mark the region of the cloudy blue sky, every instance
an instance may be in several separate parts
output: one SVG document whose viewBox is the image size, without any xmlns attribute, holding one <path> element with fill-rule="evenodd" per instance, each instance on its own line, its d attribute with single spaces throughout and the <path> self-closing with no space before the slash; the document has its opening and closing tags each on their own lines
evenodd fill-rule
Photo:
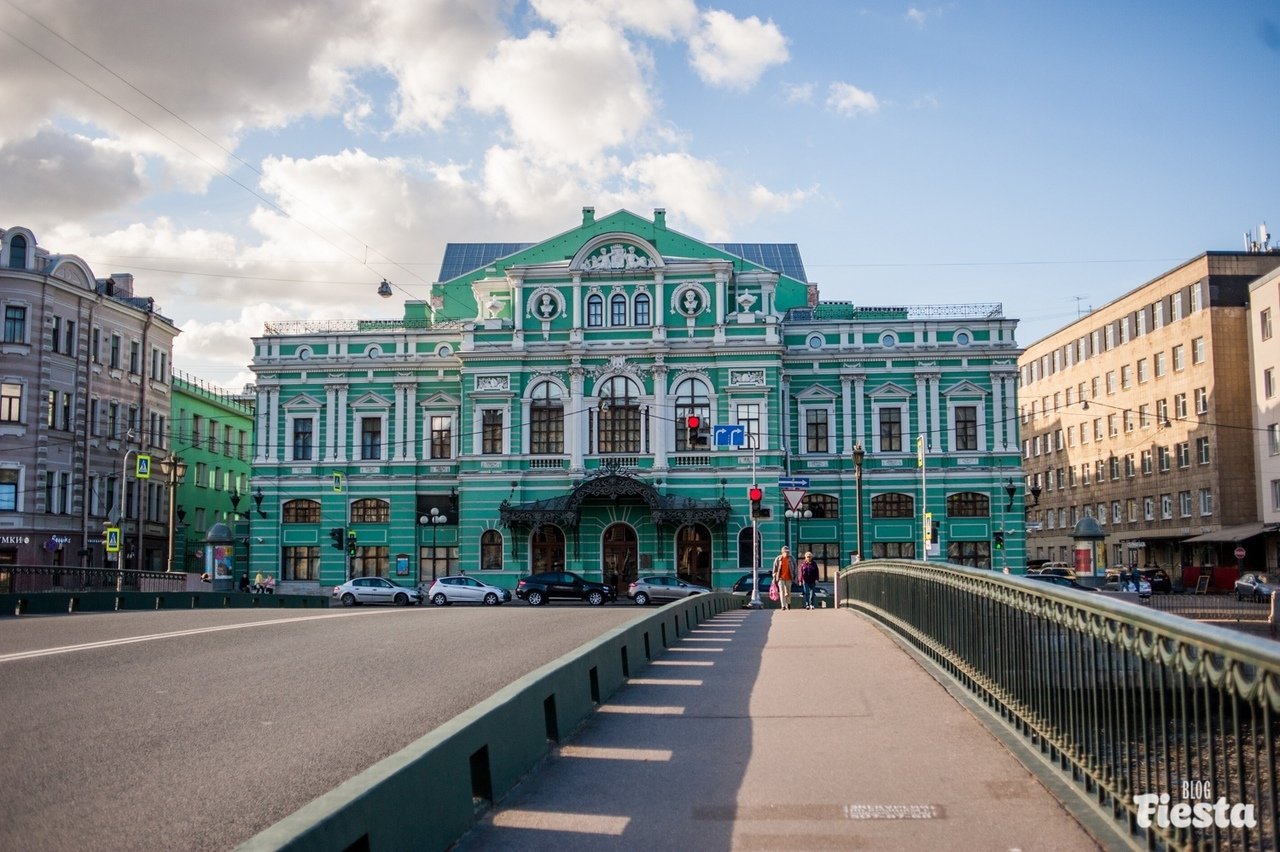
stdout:
<svg viewBox="0 0 1280 852">
<path fill-rule="evenodd" d="M 1025 345 L 1205 250 L 1236 250 L 1263 221 L 1280 228 L 1280 3 L 1259 0 L 1232 3 L 961 0 L 939 4 L 826 0 L 697 3 L 690 0 L 367 0 L 360 2 L 70 0 L 0 0 L 0 227 L 30 226 L 43 248 L 84 257 L 99 276 L 128 271 L 182 329 L 174 366 L 227 388 L 251 381 L 249 337 L 273 319 L 398 317 L 400 300 L 426 297 L 447 241 L 536 241 L 575 226 L 582 206 L 642 213 L 664 206 L 670 226 L 709 241 L 796 242 L 823 298 L 869 304 L 1002 303 Z M 374 294 L 384 276 L 396 285 L 393 301 Z"/>
</svg>

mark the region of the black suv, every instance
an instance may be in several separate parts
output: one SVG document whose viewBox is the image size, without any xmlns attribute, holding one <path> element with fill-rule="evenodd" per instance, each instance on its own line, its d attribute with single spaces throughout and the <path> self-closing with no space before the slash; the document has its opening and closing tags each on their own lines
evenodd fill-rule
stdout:
<svg viewBox="0 0 1280 852">
<path fill-rule="evenodd" d="M 534 606 L 541 605 L 554 598 L 584 600 L 592 605 L 600 605 L 617 600 L 616 589 L 604 583 L 586 580 L 573 572 L 543 572 L 519 579 L 515 592 L 516 597 Z"/>
</svg>

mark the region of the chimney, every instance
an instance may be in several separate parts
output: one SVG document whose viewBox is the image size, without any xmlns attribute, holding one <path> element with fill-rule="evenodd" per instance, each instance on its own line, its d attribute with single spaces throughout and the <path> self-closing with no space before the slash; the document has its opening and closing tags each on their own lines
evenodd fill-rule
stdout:
<svg viewBox="0 0 1280 852">
<path fill-rule="evenodd" d="M 130 297 L 134 295 L 134 276 L 130 273 L 112 273 L 110 277 L 114 282 L 113 295 L 117 297 Z"/>
<path fill-rule="evenodd" d="M 594 207 L 582 207 L 582 226 L 588 226 L 594 224 L 595 220 L 595 212 Z"/>
<path fill-rule="evenodd" d="M 665 215 L 666 213 L 665 208 L 654 208 L 654 223 L 656 227 L 665 229 Z"/>
</svg>

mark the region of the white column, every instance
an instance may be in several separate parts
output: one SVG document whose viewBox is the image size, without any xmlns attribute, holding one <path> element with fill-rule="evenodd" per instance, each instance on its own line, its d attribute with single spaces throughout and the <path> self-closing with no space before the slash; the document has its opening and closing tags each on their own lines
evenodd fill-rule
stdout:
<svg viewBox="0 0 1280 852">
<path fill-rule="evenodd" d="M 997 451 L 1007 448 L 1007 441 L 1006 432 L 1007 426 L 1003 411 L 1003 403 L 1004 377 L 997 374 L 993 376 L 992 389 L 992 409 L 991 414 L 994 426 L 992 451 Z"/>
<path fill-rule="evenodd" d="M 916 403 L 915 408 L 917 416 L 916 427 L 910 431 L 912 435 L 925 435 L 926 453 L 932 447 L 933 443 L 928 421 L 928 406 L 927 383 L 925 377 L 921 374 L 916 375 Z"/>
<path fill-rule="evenodd" d="M 349 461 L 347 436 L 348 416 L 348 390 L 345 386 L 338 389 L 335 410 L 335 422 L 337 439 L 335 443 L 337 461 Z"/>
<path fill-rule="evenodd" d="M 266 452 L 268 458 L 277 461 L 281 460 L 281 455 L 279 451 L 280 391 L 278 387 L 273 387 L 268 390 L 269 402 L 269 410 L 267 427 Z"/>
<path fill-rule="evenodd" d="M 656 432 L 652 435 L 652 446 L 655 470 L 666 470 L 668 466 L 668 456 L 669 450 L 667 442 L 669 431 L 665 425 L 673 421 L 672 415 L 668 412 L 668 403 L 667 388 L 669 369 L 664 363 L 657 363 L 653 369 L 653 408 L 651 422 L 656 420 L 659 425 Z"/>
<path fill-rule="evenodd" d="M 570 397 L 569 412 L 566 419 L 566 440 L 570 449 L 570 465 L 572 473 L 584 471 L 584 448 L 586 437 L 585 420 L 588 414 L 584 409 L 583 394 L 584 370 L 579 364 L 575 364 L 569 369 L 570 383 Z"/>
<path fill-rule="evenodd" d="M 935 374 L 928 377 L 928 383 L 930 398 L 930 413 L 931 427 L 939 428 L 943 422 L 940 411 L 940 375 Z M 943 435 L 940 431 L 936 442 L 939 450 L 951 449 L 949 441 L 945 440 Z"/>
<path fill-rule="evenodd" d="M 520 449 L 521 453 L 527 455 L 531 452 L 531 428 L 521 428 Z M 528 427 L 531 423 L 531 400 L 526 397 L 521 399 L 521 422 Z"/>
<path fill-rule="evenodd" d="M 267 459 L 266 445 L 267 437 L 267 404 L 268 394 L 265 388 L 260 388 L 257 394 L 256 405 L 256 416 L 255 461 L 259 463 L 265 463 Z"/>
<path fill-rule="evenodd" d="M 851 455 L 855 441 L 853 431 L 854 415 L 853 417 L 851 386 L 853 381 L 851 376 L 840 376 L 841 387 L 844 445 L 841 451 L 842 455 Z"/>
</svg>

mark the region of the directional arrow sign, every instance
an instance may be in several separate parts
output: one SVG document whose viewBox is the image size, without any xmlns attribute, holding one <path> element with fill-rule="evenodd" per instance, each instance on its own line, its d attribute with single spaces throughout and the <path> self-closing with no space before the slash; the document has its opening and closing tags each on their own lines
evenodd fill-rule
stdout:
<svg viewBox="0 0 1280 852">
<path fill-rule="evenodd" d="M 810 486 L 810 477 L 780 477 L 778 481 L 778 487 L 781 489 L 796 489 L 807 490 Z"/>
<path fill-rule="evenodd" d="M 745 425 L 729 424 L 727 425 L 713 425 L 713 432 L 715 446 L 741 447 L 745 445 Z"/>
</svg>

